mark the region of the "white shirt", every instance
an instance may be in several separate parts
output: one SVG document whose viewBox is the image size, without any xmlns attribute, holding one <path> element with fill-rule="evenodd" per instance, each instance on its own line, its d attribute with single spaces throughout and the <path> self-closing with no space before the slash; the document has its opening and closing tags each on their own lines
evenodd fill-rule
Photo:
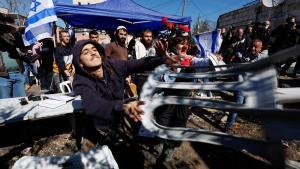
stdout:
<svg viewBox="0 0 300 169">
<path fill-rule="evenodd" d="M 149 49 L 146 49 L 143 43 L 140 42 L 140 40 L 136 39 L 135 48 L 135 53 L 136 59 L 140 59 L 144 57 L 151 56 L 156 56 L 156 52 L 154 47 L 150 47 Z"/>
</svg>

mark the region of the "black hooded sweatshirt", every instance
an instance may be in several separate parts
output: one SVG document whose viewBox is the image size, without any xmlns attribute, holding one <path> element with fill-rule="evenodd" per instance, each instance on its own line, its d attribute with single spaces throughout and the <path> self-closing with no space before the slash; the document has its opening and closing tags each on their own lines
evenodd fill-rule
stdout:
<svg viewBox="0 0 300 169">
<path fill-rule="evenodd" d="M 102 47 L 97 43 L 89 40 L 83 40 L 76 43 L 73 49 L 73 63 L 75 67 L 75 74 L 73 84 L 73 88 L 76 95 L 80 95 L 83 101 L 83 107 L 85 114 L 89 115 L 93 120 L 94 124 L 97 129 L 101 129 L 110 128 L 118 124 L 120 119 L 123 115 L 123 102 L 125 79 L 128 75 L 145 71 L 149 71 L 160 65 L 164 63 L 165 59 L 164 57 L 147 57 L 142 59 L 136 60 L 130 60 L 126 61 L 120 60 L 102 60 L 104 78 L 102 79 L 90 76 L 80 65 L 80 54 L 83 47 L 87 44 L 92 44 L 96 47 L 100 54 L 104 55 L 104 51 Z"/>
</svg>

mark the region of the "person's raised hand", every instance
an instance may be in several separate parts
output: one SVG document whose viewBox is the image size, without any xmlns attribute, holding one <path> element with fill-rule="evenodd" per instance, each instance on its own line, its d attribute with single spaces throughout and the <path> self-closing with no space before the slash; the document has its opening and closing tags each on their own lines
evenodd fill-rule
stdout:
<svg viewBox="0 0 300 169">
<path fill-rule="evenodd" d="M 179 62 L 178 58 L 180 57 L 173 57 L 173 56 L 171 57 L 168 52 L 168 42 L 163 40 L 159 40 L 161 41 L 157 41 L 154 46 L 156 50 L 156 52 L 158 56 L 162 56 L 166 58 L 165 64 L 167 64 L 173 66 L 177 65 Z"/>
<path fill-rule="evenodd" d="M 142 120 L 141 115 L 144 113 L 143 110 L 138 106 L 143 105 L 146 103 L 143 101 L 132 101 L 134 102 L 130 102 L 126 104 L 123 104 L 123 110 L 127 116 L 128 115 L 131 118 L 136 122 L 140 121 Z"/>
<path fill-rule="evenodd" d="M 157 41 L 154 45 L 154 47 L 158 56 L 164 56 L 168 54 L 168 42 L 163 40 L 161 40 Z"/>
<path fill-rule="evenodd" d="M 219 54 L 215 54 L 216 57 L 218 61 L 222 61 L 223 59 L 222 55 Z"/>
</svg>

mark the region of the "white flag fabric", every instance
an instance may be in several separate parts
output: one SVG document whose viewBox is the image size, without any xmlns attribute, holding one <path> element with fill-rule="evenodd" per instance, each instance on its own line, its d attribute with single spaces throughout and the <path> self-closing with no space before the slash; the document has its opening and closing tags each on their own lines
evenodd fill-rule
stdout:
<svg viewBox="0 0 300 169">
<path fill-rule="evenodd" d="M 210 60 L 213 65 L 213 66 L 217 66 L 226 65 L 226 64 L 223 60 L 219 61 L 216 56 L 217 55 L 215 55 L 212 53 L 208 53 L 208 56 L 207 56 Z M 225 70 L 228 68 L 224 67 L 216 67 L 215 70 L 218 71 Z"/>
<path fill-rule="evenodd" d="M 53 22 L 57 21 L 57 17 L 55 13 L 53 2 L 52 0 L 32 0 L 32 1 L 29 14 L 27 19 L 25 23 L 25 33 L 23 37 L 24 45 L 28 46 L 35 43 L 39 40 L 46 38 L 48 38 L 52 36 L 52 22 Z"/>
<path fill-rule="evenodd" d="M 201 57 L 207 57 L 208 55 L 208 53 L 215 53 L 219 51 L 222 41 L 221 35 L 221 31 L 220 30 L 216 30 L 214 31 L 206 32 L 199 34 L 195 35 L 194 38 L 195 41 L 198 48 L 200 52 Z"/>
</svg>

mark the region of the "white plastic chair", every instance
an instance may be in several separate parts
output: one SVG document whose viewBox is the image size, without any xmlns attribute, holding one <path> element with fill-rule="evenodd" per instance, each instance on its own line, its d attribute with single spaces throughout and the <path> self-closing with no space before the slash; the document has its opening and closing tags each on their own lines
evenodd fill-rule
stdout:
<svg viewBox="0 0 300 169">
<path fill-rule="evenodd" d="M 63 94 L 72 92 L 72 90 L 70 86 L 71 86 L 71 81 L 63 81 L 65 82 L 61 82 L 59 86 L 60 86 L 60 89 Z M 64 90 L 67 89 L 67 91 Z"/>
</svg>

